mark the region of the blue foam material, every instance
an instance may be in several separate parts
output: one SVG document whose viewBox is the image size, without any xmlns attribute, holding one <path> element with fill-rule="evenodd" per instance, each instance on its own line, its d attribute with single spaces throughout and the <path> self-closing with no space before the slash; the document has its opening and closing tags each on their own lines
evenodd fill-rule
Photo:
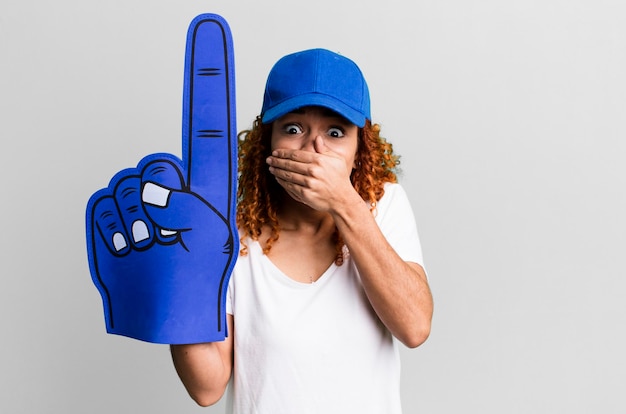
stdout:
<svg viewBox="0 0 626 414">
<path fill-rule="evenodd" d="M 176 344 L 222 341 L 227 335 L 225 304 L 228 282 L 239 251 L 239 241 L 235 221 L 237 173 L 237 144 L 234 60 L 232 36 L 227 22 L 219 15 L 203 14 L 196 17 L 189 26 L 186 48 L 183 99 L 182 142 L 182 160 L 171 154 L 160 153 L 145 156 L 135 168 L 125 169 L 114 175 L 108 186 L 94 193 L 88 201 L 86 215 L 87 252 L 92 280 L 101 295 L 107 332 L 153 343 Z"/>
</svg>

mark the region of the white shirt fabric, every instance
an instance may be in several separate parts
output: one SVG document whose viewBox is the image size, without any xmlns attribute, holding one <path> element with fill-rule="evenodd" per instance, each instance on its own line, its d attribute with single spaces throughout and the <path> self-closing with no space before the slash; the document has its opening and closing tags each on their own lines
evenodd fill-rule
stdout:
<svg viewBox="0 0 626 414">
<path fill-rule="evenodd" d="M 374 313 L 363 291 L 357 269 L 348 254 L 342 266 L 332 264 L 314 284 L 306 284 L 294 281 L 278 269 L 263 253 L 260 243 L 247 239 L 248 255 L 239 257 L 229 283 L 227 313 L 234 315 L 234 375 L 229 396 L 233 414 L 323 414 L 342 413 L 400 414 L 400 363 L 397 342 Z M 384 195 L 377 205 L 376 220 L 390 244 L 404 260 L 422 264 L 421 248 L 413 214 L 406 194 L 399 184 L 386 184 Z"/>
</svg>

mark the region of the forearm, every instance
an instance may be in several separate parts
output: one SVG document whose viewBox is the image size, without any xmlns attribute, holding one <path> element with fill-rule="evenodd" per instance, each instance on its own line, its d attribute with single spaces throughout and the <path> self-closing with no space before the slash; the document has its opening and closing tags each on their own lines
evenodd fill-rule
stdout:
<svg viewBox="0 0 626 414">
<path fill-rule="evenodd" d="M 183 345 L 174 345 L 170 347 L 174 365 L 179 376 L 190 396 L 201 406 L 208 406 L 217 402 L 222 396 L 229 381 L 232 370 L 232 338 L 226 338 L 225 342 L 206 343 Z M 229 332 L 232 332 L 232 326 L 229 326 Z"/>
<path fill-rule="evenodd" d="M 352 197 L 349 202 L 343 203 L 331 213 L 342 236 L 359 271 L 364 289 L 373 308 L 381 320 L 393 335 L 409 347 L 416 347 L 425 341 L 429 335 L 433 309 L 432 295 L 423 268 L 418 264 L 405 262 L 391 247 L 380 230 L 368 207 L 355 192 L 356 197 Z"/>
</svg>

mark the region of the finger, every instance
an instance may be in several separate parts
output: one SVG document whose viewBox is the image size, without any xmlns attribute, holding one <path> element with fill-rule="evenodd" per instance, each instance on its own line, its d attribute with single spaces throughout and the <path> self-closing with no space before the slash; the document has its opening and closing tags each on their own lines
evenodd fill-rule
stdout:
<svg viewBox="0 0 626 414">
<path fill-rule="evenodd" d="M 108 191 L 103 190 L 93 195 L 88 205 L 88 215 L 87 219 L 88 229 L 88 239 L 91 249 L 90 254 L 95 256 L 95 245 L 98 244 L 96 237 L 100 237 L 102 241 L 112 255 L 117 256 L 123 256 L 129 253 L 131 248 L 129 239 L 115 200 Z"/>
<path fill-rule="evenodd" d="M 224 226 L 225 221 L 217 211 L 196 194 L 167 188 L 154 183 L 146 183 L 143 192 L 143 199 L 149 215 L 154 218 L 156 222 L 162 224 L 164 229 L 174 231 L 181 234 L 191 230 L 197 230 L 203 239 L 216 237 L 217 227 Z M 208 233 L 212 237 L 205 237 Z"/>
<path fill-rule="evenodd" d="M 141 177 L 142 185 L 141 197 L 144 204 L 145 211 L 158 228 L 155 236 L 163 243 L 173 243 L 181 240 L 185 232 L 191 230 L 199 230 L 201 234 L 211 234 L 210 239 L 215 239 L 218 243 L 223 243 L 229 237 L 219 233 L 228 228 L 222 215 L 210 204 L 193 192 L 185 191 L 184 179 L 177 160 L 165 158 L 159 158 L 160 153 L 155 156 L 144 159 Z"/>
<path fill-rule="evenodd" d="M 236 183 L 237 164 L 234 62 L 232 39 L 228 25 L 224 19 L 217 15 L 205 14 L 197 17 L 191 24 L 188 32 L 185 68 L 183 116 L 183 158 L 186 162 L 187 180 L 192 191 L 200 196 L 212 205 L 225 217 L 230 217 L 234 208 Z"/>
<path fill-rule="evenodd" d="M 165 187 L 158 183 L 149 181 L 143 185 L 142 198 L 145 209 L 154 222 L 159 224 L 161 232 L 159 239 L 162 243 L 173 243 L 180 242 L 185 249 L 195 251 L 199 249 L 205 252 L 220 252 L 229 254 L 235 251 L 232 237 L 228 223 L 215 208 L 194 193 Z"/>
<path fill-rule="evenodd" d="M 269 168 L 270 173 L 274 175 L 277 179 L 297 185 L 302 186 L 307 186 L 307 176 L 304 175 L 288 168 L 284 168 L 271 166 Z"/>
<path fill-rule="evenodd" d="M 271 167 L 299 174 L 305 176 L 313 176 L 317 166 L 319 163 L 319 155 L 308 151 L 303 151 L 279 150 L 275 150 L 272 155 L 265 160 Z"/>
<path fill-rule="evenodd" d="M 288 178 L 292 175 L 306 175 L 311 165 L 278 158 L 270 157 L 267 161 L 269 165 L 270 172 L 276 175 L 282 173 L 282 178 Z"/>
<path fill-rule="evenodd" d="M 283 149 L 277 149 L 272 152 L 272 154 L 270 158 L 277 159 L 291 160 L 295 163 L 302 163 L 306 164 L 314 162 L 318 156 L 316 154 L 310 151 L 297 150 Z"/>
<path fill-rule="evenodd" d="M 169 196 L 169 190 L 182 190 L 184 187 L 184 177 L 177 165 L 178 163 L 172 160 L 158 158 L 148 162 L 142 169 L 141 178 L 141 195 L 143 203 L 165 207 Z M 173 243 L 177 241 L 179 228 L 170 228 L 170 224 L 166 224 L 151 214 L 150 219 L 154 222 L 157 228 L 155 233 L 158 240 L 162 243 Z M 147 209 L 148 215 L 151 209 Z M 176 214 L 175 211 L 169 214 Z"/>
<path fill-rule="evenodd" d="M 141 180 L 138 174 L 121 178 L 114 187 L 114 197 L 120 214 L 123 220 L 124 227 L 130 243 L 136 249 L 141 250 L 147 248 L 154 242 L 155 236 L 155 229 L 152 221 L 148 218 L 142 205 L 141 196 Z"/>
</svg>

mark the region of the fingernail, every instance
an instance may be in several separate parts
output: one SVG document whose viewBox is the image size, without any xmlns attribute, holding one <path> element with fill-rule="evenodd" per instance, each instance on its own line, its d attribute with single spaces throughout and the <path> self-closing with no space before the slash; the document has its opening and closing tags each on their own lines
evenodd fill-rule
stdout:
<svg viewBox="0 0 626 414">
<path fill-rule="evenodd" d="M 136 243 L 140 242 L 149 238 L 149 233 L 148 229 L 146 225 L 143 221 L 139 220 L 138 220 L 134 222 L 132 226 L 132 230 L 133 238 L 135 242 Z"/>
<path fill-rule="evenodd" d="M 144 185 L 142 193 L 142 201 L 145 203 L 157 206 L 163 207 L 167 206 L 169 196 L 171 192 L 169 189 L 160 186 L 150 182 L 149 182 Z"/>
<path fill-rule="evenodd" d="M 127 247 L 127 245 L 126 241 L 124 237 L 121 233 L 118 232 L 113 234 L 113 245 L 116 251 L 118 252 Z"/>
<path fill-rule="evenodd" d="M 178 232 L 169 230 L 161 229 L 160 231 L 161 235 L 167 237 L 172 236 L 178 234 L 176 233 Z"/>
<path fill-rule="evenodd" d="M 266 157 L 266 162 L 267 164 L 271 164 L 272 158 L 273 157 L 268 157 L 267 159 Z"/>
</svg>

